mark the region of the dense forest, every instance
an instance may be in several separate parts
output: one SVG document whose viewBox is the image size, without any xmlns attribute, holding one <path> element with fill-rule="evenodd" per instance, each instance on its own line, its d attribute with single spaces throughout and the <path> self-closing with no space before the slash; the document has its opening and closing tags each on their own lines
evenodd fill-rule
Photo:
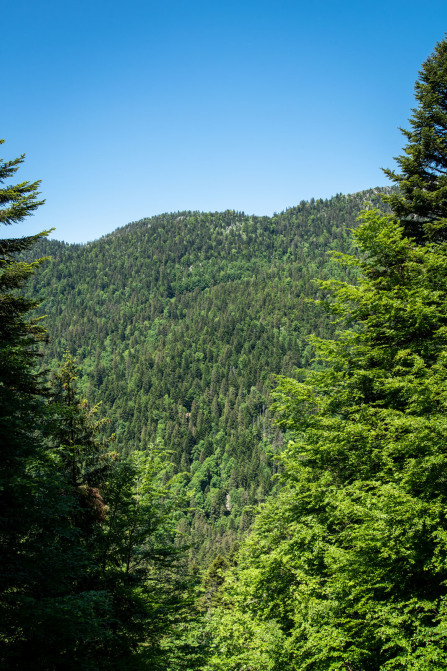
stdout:
<svg viewBox="0 0 447 671">
<path fill-rule="evenodd" d="M 91 403 L 100 403 L 120 451 L 130 452 L 158 442 L 169 451 L 182 493 L 191 503 L 180 525 L 193 542 L 190 558 L 205 563 L 221 550 L 228 553 L 250 525 L 254 505 L 263 501 L 274 485 L 272 476 L 279 467 L 272 458 L 283 446 L 283 433 L 272 425 L 268 410 L 274 375 L 292 375 L 296 367 L 310 367 L 312 356 L 309 334 L 328 335 L 334 331 L 329 318 L 309 300 L 321 295 L 315 280 L 347 275 L 331 257 L 329 250 L 349 251 L 352 243 L 349 229 L 355 227 L 360 210 L 367 205 L 383 206 L 378 188 L 364 193 L 302 204 L 274 217 L 250 217 L 237 212 L 212 213 L 182 212 L 133 223 L 98 241 L 82 246 L 44 240 L 33 248 L 34 255 L 50 257 L 44 268 L 29 281 L 28 295 L 42 301 L 41 310 L 51 328 L 51 338 L 43 353 L 43 363 L 54 368 L 66 348 L 76 357 L 81 370 L 80 387 Z"/>
<path fill-rule="evenodd" d="M 177 212 L 135 222 L 87 245 L 69 245 L 40 235 L 0 241 L 0 569 L 0 669 L 143 669 L 175 671 L 304 671 L 404 669 L 423 671 L 447 668 L 446 608 L 447 456 L 445 445 L 447 326 L 447 41 L 441 41 L 423 66 L 416 84 L 416 102 L 398 172 L 386 171 L 395 187 L 308 202 L 271 217 L 255 217 L 232 211 L 220 213 Z M 39 207 L 38 182 L 9 185 L 25 157 L 0 162 L 0 224 L 17 223 Z"/>
</svg>

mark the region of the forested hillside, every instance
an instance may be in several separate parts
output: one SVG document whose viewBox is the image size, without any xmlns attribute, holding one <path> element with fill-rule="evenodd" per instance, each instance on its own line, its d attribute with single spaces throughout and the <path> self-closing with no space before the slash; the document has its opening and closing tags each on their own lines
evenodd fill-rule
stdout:
<svg viewBox="0 0 447 671">
<path fill-rule="evenodd" d="M 135 222 L 95 242 L 76 246 L 46 239 L 47 234 L 0 240 L 0 669 L 9 670 L 60 671 L 447 671 L 447 40 L 443 40 L 423 65 L 416 87 L 416 102 L 403 155 L 396 159 L 401 172 L 387 171 L 397 187 L 307 203 L 270 218 L 235 213 L 178 213 Z M 9 184 L 25 157 L 0 161 L 0 224 L 18 223 L 40 206 L 38 182 Z"/>
<path fill-rule="evenodd" d="M 281 432 L 273 428 L 268 414 L 269 394 L 274 374 L 292 375 L 295 368 L 311 366 L 312 352 L 307 337 L 313 333 L 324 337 L 334 332 L 330 320 L 307 299 L 320 295 L 315 279 L 346 276 L 329 254 L 330 250 L 347 251 L 351 246 L 350 228 L 357 226 L 356 217 L 365 205 L 383 206 L 378 189 L 349 196 L 339 195 L 328 201 L 305 202 L 274 217 L 252 217 L 232 211 L 220 213 L 181 212 L 135 222 L 87 245 L 69 245 L 55 241 L 41 241 L 33 253 L 51 258 L 44 268 L 29 284 L 29 294 L 42 300 L 41 311 L 45 314 L 50 340 L 44 351 L 44 365 L 55 366 L 66 348 L 76 357 L 81 369 L 80 387 L 92 403 L 102 402 L 102 412 L 111 419 L 109 431 L 116 434 L 118 449 L 128 453 L 157 440 L 169 450 L 176 470 L 184 474 L 181 489 L 190 500 L 191 509 L 179 526 L 187 534 L 192 526 L 195 543 L 190 556 L 200 560 L 222 549 L 228 551 L 251 523 L 251 506 L 265 499 L 272 486 L 272 475 L 276 468 L 271 455 L 283 446 Z"/>
</svg>

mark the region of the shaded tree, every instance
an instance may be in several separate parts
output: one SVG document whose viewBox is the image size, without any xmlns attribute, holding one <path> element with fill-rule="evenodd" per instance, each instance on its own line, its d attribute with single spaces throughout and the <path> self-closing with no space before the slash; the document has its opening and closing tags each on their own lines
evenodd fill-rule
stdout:
<svg viewBox="0 0 447 671">
<path fill-rule="evenodd" d="M 37 306 L 37 302 L 24 297 L 20 290 L 44 259 L 28 263 L 20 259 L 19 255 L 48 233 L 16 239 L 0 239 L 0 433 L 1 437 L 0 470 L 0 614 L 2 625 L 2 639 L 8 643 L 3 648 L 3 660 L 13 668 L 16 651 L 23 637 L 24 621 L 31 618 L 30 595 L 38 586 L 41 576 L 40 570 L 36 568 L 42 553 L 40 548 L 42 504 L 39 494 L 36 490 L 33 470 L 44 466 L 46 459 L 38 429 L 43 417 L 44 392 L 41 379 L 34 372 L 38 345 L 45 337 L 45 331 L 39 320 L 30 317 L 29 312 Z M 9 161 L 0 159 L 0 224 L 8 225 L 20 222 L 44 202 L 38 199 L 39 182 L 11 185 L 5 182 L 15 175 L 24 159 L 24 155 Z"/>
</svg>

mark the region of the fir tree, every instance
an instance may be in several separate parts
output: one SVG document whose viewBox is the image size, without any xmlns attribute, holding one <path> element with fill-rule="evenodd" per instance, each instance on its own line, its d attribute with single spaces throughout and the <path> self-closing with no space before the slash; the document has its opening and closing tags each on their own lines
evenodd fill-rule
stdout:
<svg viewBox="0 0 447 671">
<path fill-rule="evenodd" d="M 2 639 L 8 643 L 3 647 L 3 653 L 13 669 L 16 645 L 20 645 L 25 619 L 30 615 L 27 596 L 39 580 L 39 572 L 35 569 L 36 557 L 41 555 L 36 531 L 41 510 L 32 472 L 38 463 L 45 460 L 41 441 L 36 430 L 42 418 L 43 388 L 40 379 L 33 371 L 36 360 L 38 343 L 45 338 L 45 331 L 38 321 L 29 317 L 29 313 L 38 303 L 23 297 L 19 291 L 44 259 L 30 263 L 19 260 L 19 254 L 28 249 L 48 232 L 18 239 L 0 239 L 0 433 L 1 439 L 0 470 L 0 618 L 2 625 Z M 38 199 L 39 182 L 25 182 L 15 185 L 5 184 L 17 171 L 24 159 L 23 155 L 11 161 L 0 160 L 0 224 L 7 225 L 20 222 L 44 202 Z"/>
<path fill-rule="evenodd" d="M 86 513 L 81 513 L 80 494 L 68 486 L 63 456 L 67 450 L 56 440 L 63 418 L 59 418 L 59 430 L 54 427 L 55 406 L 49 402 L 49 390 L 42 377 L 35 372 L 39 343 L 47 337 L 39 319 L 33 319 L 29 313 L 39 304 L 34 300 L 25 298 L 21 290 L 26 281 L 45 259 L 27 263 L 21 255 L 48 232 L 29 237 L 0 240 L 0 434 L 1 438 L 0 479 L 0 668 L 27 669 L 31 659 L 35 670 L 46 669 L 96 668 L 94 653 L 110 636 L 110 597 L 105 590 L 94 589 L 88 582 L 92 571 L 92 558 L 84 539 Z M 4 225 L 20 222 L 44 202 L 38 200 L 38 183 L 24 182 L 14 186 L 7 185 L 0 190 L 0 220 Z M 24 156 L 0 163 L 0 179 L 2 184 L 14 174 L 24 160 Z M 84 421 L 84 443 L 89 430 Z"/>
<path fill-rule="evenodd" d="M 8 503 L 15 497 L 10 487 L 15 472 L 22 473 L 26 465 L 27 456 L 35 452 L 33 442 L 28 435 L 29 427 L 24 419 L 42 391 L 37 376 L 31 371 L 36 359 L 36 344 L 45 337 L 45 331 L 38 321 L 30 319 L 28 313 L 38 305 L 35 301 L 26 299 L 17 292 L 44 259 L 29 264 L 19 260 L 18 255 L 29 248 L 49 232 L 18 239 L 0 239 L 0 425 L 3 444 L 0 458 L 3 496 Z M 17 185 L 0 187 L 0 223 L 7 225 L 22 221 L 44 202 L 38 200 L 38 182 L 24 182 Z M 22 156 L 10 161 L 0 160 L 0 185 L 12 177 L 24 160 Z M 8 520 L 2 516 L 4 523 L 9 526 Z"/>
<path fill-rule="evenodd" d="M 404 224 L 406 234 L 419 240 L 445 240 L 447 225 L 447 39 L 436 44 L 433 54 L 424 63 L 415 86 L 415 96 L 418 106 L 413 112 L 410 122 L 411 129 L 402 131 L 409 141 L 404 149 L 405 154 L 395 158 L 401 170 L 400 174 L 390 169 L 384 171 L 399 187 L 399 192 L 385 196 L 384 200 L 389 203 L 394 213 Z"/>
<path fill-rule="evenodd" d="M 436 188 L 423 190 L 424 209 L 416 190 L 404 192 L 413 198 L 395 200 L 396 213 L 400 202 L 402 219 L 369 211 L 354 236 L 363 257 L 341 256 L 342 262 L 361 271 L 358 285 L 332 281 L 319 283 L 323 291 L 331 294 L 330 310 L 338 316 L 340 331 L 336 340 L 314 339 L 319 368 L 301 373 L 299 379 L 282 378 L 275 392 L 275 408 L 280 426 L 292 436 L 283 456 L 287 486 L 266 506 L 240 556 L 239 566 L 227 584 L 226 600 L 235 611 L 219 608 L 215 628 L 220 647 L 210 662 L 209 669 L 239 669 L 242 663 L 261 669 L 329 671 L 436 670 L 447 669 L 447 552 L 445 419 L 447 411 L 447 243 L 443 240 L 442 177 Z M 424 66 L 434 80 L 444 80 L 443 42 Z M 253 637 L 269 637 L 281 643 L 256 664 L 261 648 L 255 649 Z M 442 146 L 444 129 L 433 125 L 432 145 Z M 436 165 L 447 164 L 447 150 L 440 150 Z M 225 635 L 220 624 L 225 620 Z"/>
</svg>

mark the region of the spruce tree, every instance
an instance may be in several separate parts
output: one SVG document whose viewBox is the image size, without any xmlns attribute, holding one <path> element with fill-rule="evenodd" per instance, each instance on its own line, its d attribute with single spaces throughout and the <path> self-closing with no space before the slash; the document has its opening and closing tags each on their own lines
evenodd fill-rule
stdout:
<svg viewBox="0 0 447 671">
<path fill-rule="evenodd" d="M 445 445 L 447 402 L 447 243 L 444 239 L 443 178 L 440 165 L 447 165 L 447 147 L 443 148 L 444 132 L 440 124 L 432 123 L 430 132 L 423 131 L 428 112 L 428 89 L 417 88 L 421 102 L 419 148 L 415 131 L 401 183 L 402 195 L 390 200 L 395 215 L 382 216 L 376 211 L 367 211 L 355 236 L 362 257 L 342 256 L 341 261 L 360 272 L 357 285 L 333 281 L 320 283 L 340 327 L 337 340 L 313 339 L 319 366 L 312 371 L 301 372 L 298 379 L 282 378 L 276 390 L 274 407 L 280 425 L 291 439 L 283 455 L 286 485 L 277 499 L 270 501 L 256 522 L 254 532 L 240 555 L 239 567 L 228 582 L 224 597 L 234 610 L 218 609 L 215 628 L 219 648 L 207 668 L 240 669 L 242 662 L 260 669 L 330 671 L 434 670 L 447 669 L 447 492 L 447 456 Z M 424 65 L 425 84 L 445 81 L 444 41 Z M 436 176 L 431 180 L 420 159 L 428 156 L 428 146 L 437 147 Z M 253 637 L 275 642 L 256 665 L 261 645 L 257 649 Z"/>
<path fill-rule="evenodd" d="M 409 141 L 404 150 L 405 154 L 395 158 L 402 172 L 390 170 L 383 171 L 399 186 L 399 192 L 391 194 L 385 197 L 395 215 L 402 221 L 406 234 L 419 240 L 445 240 L 447 235 L 447 41 L 446 38 L 437 44 L 432 55 L 424 62 L 415 85 L 415 97 L 418 104 L 410 120 L 410 130 L 401 130 Z"/>
<path fill-rule="evenodd" d="M 33 531 L 39 514 L 35 486 L 31 472 L 42 456 L 42 445 L 36 430 L 42 418 L 43 398 L 41 381 L 33 371 L 36 360 L 38 343 L 45 338 L 45 331 L 38 321 L 29 317 L 29 313 L 36 305 L 35 301 L 24 298 L 19 291 L 44 259 L 30 263 L 19 260 L 19 255 L 48 233 L 44 232 L 37 235 L 16 239 L 0 239 L 0 438 L 1 442 L 0 461 L 0 617 L 3 640 L 8 642 L 3 648 L 6 660 L 20 638 L 26 606 L 26 593 L 38 578 L 33 568 L 35 553 L 39 552 Z M 23 155 L 10 161 L 0 160 L 0 223 L 6 225 L 20 222 L 44 202 L 38 198 L 39 182 L 23 182 L 16 185 L 5 184 L 17 171 L 24 159 Z"/>
<path fill-rule="evenodd" d="M 45 380 L 36 370 L 40 343 L 46 339 L 46 332 L 38 318 L 33 318 L 31 312 L 39 303 L 24 297 L 22 290 L 27 280 L 45 259 L 29 262 L 22 255 L 49 231 L 34 236 L 0 240 L 0 596 L 0 669 L 29 669 L 30 659 L 35 670 L 83 668 L 96 669 L 95 654 L 110 635 L 110 598 L 106 591 L 92 588 L 88 581 L 92 571 L 92 558 L 82 536 L 85 513 L 80 515 L 79 498 L 67 489 L 67 480 L 61 460 L 62 446 L 57 441 L 57 431 L 54 424 L 55 412 Z M 0 222 L 6 225 L 20 222 L 44 202 L 37 199 L 39 182 L 23 182 L 16 185 L 7 184 L 0 189 Z M 13 160 L 0 162 L 0 181 L 3 185 L 15 174 L 25 157 L 21 156 Z"/>
<path fill-rule="evenodd" d="M 36 344 L 45 337 L 45 331 L 37 320 L 30 319 L 28 313 L 38 304 L 34 301 L 26 299 L 17 292 L 25 283 L 30 274 L 34 272 L 43 260 L 27 263 L 18 259 L 19 254 L 33 246 L 36 241 L 48 233 L 44 232 L 36 235 L 17 239 L 0 239 L 0 425 L 3 442 L 1 454 L 1 472 L 5 488 L 1 489 L 6 502 L 13 493 L 9 488 L 15 471 L 19 473 L 23 471 L 28 453 L 33 453 L 33 443 L 21 432 L 26 423 L 22 419 L 41 392 L 39 381 L 32 371 L 36 358 Z M 24 182 L 13 186 L 9 185 L 0 187 L 0 223 L 6 225 L 20 222 L 44 202 L 38 200 L 38 190 L 39 182 Z M 10 161 L 0 160 L 0 184 L 4 184 L 18 169 L 25 157 L 23 156 Z M 2 516 L 4 523 L 9 526 L 8 521 Z"/>
</svg>

